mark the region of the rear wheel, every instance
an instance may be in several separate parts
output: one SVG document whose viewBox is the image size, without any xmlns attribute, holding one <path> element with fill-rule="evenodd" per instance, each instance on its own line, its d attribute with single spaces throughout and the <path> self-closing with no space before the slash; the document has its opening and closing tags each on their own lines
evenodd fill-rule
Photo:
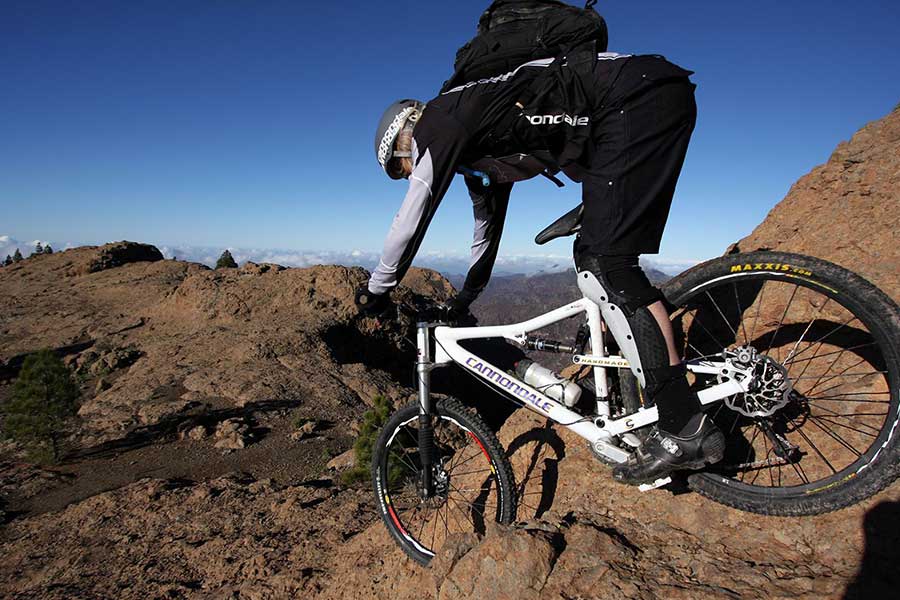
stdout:
<svg viewBox="0 0 900 600">
<path fill-rule="evenodd" d="M 675 308 L 671 320 L 686 360 L 717 356 L 725 350 L 752 363 L 762 383 L 755 389 L 709 406 L 707 412 L 727 436 L 726 458 L 706 472 L 689 476 L 689 486 L 711 499 L 743 510 L 776 515 L 807 515 L 830 511 L 853 504 L 879 491 L 895 479 L 898 456 L 898 410 L 900 311 L 890 298 L 861 277 L 826 261 L 786 253 L 759 252 L 725 256 L 696 267 L 665 284 L 665 294 Z M 717 382 L 714 376 L 691 376 L 697 389 Z"/>
<path fill-rule="evenodd" d="M 419 454 L 419 407 L 417 403 L 408 405 L 396 412 L 382 430 L 373 453 L 373 479 L 377 507 L 386 526 L 394 539 L 409 556 L 422 564 L 427 564 L 450 535 L 464 533 L 484 534 L 487 522 L 509 523 L 514 519 L 516 500 L 511 467 L 497 438 L 477 413 L 471 412 L 455 399 L 440 399 L 435 402 L 434 435 L 437 454 L 433 471 L 436 490 L 432 498 L 424 498 L 419 488 L 422 466 Z"/>
</svg>

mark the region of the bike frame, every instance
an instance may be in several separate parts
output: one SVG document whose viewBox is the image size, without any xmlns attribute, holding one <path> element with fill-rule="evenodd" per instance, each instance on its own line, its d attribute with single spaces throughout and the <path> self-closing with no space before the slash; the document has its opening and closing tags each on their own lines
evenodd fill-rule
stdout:
<svg viewBox="0 0 900 600">
<path fill-rule="evenodd" d="M 655 407 L 643 408 L 632 414 L 616 419 L 610 418 L 609 395 L 606 368 L 630 368 L 628 361 L 621 357 L 607 355 L 604 341 L 606 334 L 599 305 L 585 297 L 577 301 L 520 323 L 499 326 L 453 327 L 440 323 L 420 322 L 417 326 L 417 343 L 418 351 L 416 367 L 419 384 L 420 416 L 432 415 L 430 392 L 430 372 L 435 368 L 455 363 L 504 393 L 516 402 L 570 430 L 588 441 L 597 453 L 616 463 L 625 462 L 630 454 L 613 443 L 613 438 L 656 422 L 659 416 Z M 591 355 L 573 355 L 573 363 L 593 367 L 597 405 L 596 415 L 589 417 L 583 416 L 531 386 L 460 346 L 459 341 L 474 339 L 501 338 L 523 346 L 529 333 L 582 313 L 586 314 L 590 335 Z M 707 405 L 737 393 L 746 392 L 753 378 L 751 370 L 739 366 L 723 355 L 691 361 L 685 365 L 693 373 L 719 376 L 720 382 L 698 392 L 701 404 Z M 433 336 L 435 350 L 433 359 L 430 342 Z"/>
</svg>

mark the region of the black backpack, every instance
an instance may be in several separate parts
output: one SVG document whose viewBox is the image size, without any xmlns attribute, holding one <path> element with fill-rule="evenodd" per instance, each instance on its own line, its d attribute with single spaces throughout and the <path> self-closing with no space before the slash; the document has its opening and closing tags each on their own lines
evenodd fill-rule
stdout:
<svg viewBox="0 0 900 600">
<path fill-rule="evenodd" d="M 592 8 L 597 0 L 587 0 L 584 8 L 578 8 L 556 0 L 494 0 L 479 20 L 476 36 L 457 51 L 453 75 L 444 84 L 442 92 L 465 83 L 506 73 L 531 60 L 564 56 L 575 50 L 590 52 L 593 56 L 607 50 L 608 36 L 605 20 Z"/>
</svg>

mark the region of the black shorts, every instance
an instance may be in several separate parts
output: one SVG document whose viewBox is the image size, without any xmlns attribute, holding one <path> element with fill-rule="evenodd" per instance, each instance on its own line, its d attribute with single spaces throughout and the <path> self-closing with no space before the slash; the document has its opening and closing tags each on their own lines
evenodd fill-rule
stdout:
<svg viewBox="0 0 900 600">
<path fill-rule="evenodd" d="M 633 88 L 616 99 L 617 85 L 593 115 L 592 145 L 587 172 L 583 176 L 584 215 L 576 251 L 610 255 L 657 253 L 678 179 L 696 119 L 695 86 L 684 75 L 657 80 L 644 79 L 642 87 Z M 632 71 L 629 86 L 638 72 Z"/>
</svg>

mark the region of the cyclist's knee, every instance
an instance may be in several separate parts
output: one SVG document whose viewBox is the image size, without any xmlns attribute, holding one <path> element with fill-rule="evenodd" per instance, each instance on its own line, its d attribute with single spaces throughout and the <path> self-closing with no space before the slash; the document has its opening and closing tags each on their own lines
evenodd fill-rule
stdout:
<svg viewBox="0 0 900 600">
<path fill-rule="evenodd" d="M 634 362 L 639 359 L 644 372 L 667 367 L 669 363 L 669 353 L 665 338 L 656 319 L 647 307 L 664 298 L 662 292 L 651 284 L 639 264 L 637 254 L 608 256 L 600 255 L 577 256 L 576 262 L 579 272 L 590 271 L 596 278 L 602 289 L 597 299 L 590 296 L 599 294 L 595 287 L 587 286 L 582 288 L 586 295 L 602 306 L 608 301 L 618 307 L 624 315 L 627 324 L 617 325 L 610 323 L 613 334 L 626 356 L 631 354 L 630 347 L 637 351 L 637 356 L 628 357 Z"/>
<path fill-rule="evenodd" d="M 637 253 L 626 255 L 594 255 L 578 256 L 577 261 L 578 271 L 588 270 L 593 273 L 609 296 L 610 301 L 620 307 L 630 319 L 642 308 L 646 311 L 646 307 L 663 298 L 661 291 L 651 284 L 645 273 L 640 267 Z"/>
</svg>

